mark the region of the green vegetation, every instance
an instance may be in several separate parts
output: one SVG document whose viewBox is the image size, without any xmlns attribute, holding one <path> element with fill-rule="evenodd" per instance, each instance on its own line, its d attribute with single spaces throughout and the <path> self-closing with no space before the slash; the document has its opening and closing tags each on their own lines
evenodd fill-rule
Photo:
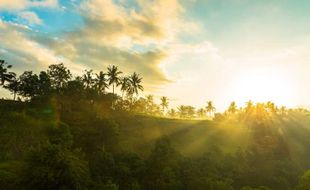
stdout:
<svg viewBox="0 0 310 190">
<path fill-rule="evenodd" d="M 1 60 L 0 75 L 1 85 L 12 92 L 14 100 L 0 100 L 0 188 L 10 190 L 45 189 L 56 190 L 60 189 L 129 190 L 156 190 L 160 189 L 169 190 L 189 189 L 214 190 L 299 190 L 310 189 L 310 119 L 308 110 L 279 108 L 272 102 L 254 104 L 250 100 L 244 108 L 238 108 L 233 101 L 225 113 L 215 113 L 215 108 L 212 102 L 208 101 L 205 108 L 196 109 L 188 105 L 181 105 L 176 109 L 169 109 L 169 99 L 163 96 L 159 105 L 155 104 L 153 96 L 139 97 L 139 92 L 143 89 L 141 77 L 137 73 L 127 76 L 121 76 L 121 72 L 114 66 L 109 67 L 107 75 L 104 71 L 94 74 L 90 69 L 81 76 L 73 77 L 70 71 L 62 64 L 48 66 L 48 70 L 36 74 L 28 70 L 18 77 L 10 71 L 11 67 Z M 112 93 L 107 91 L 111 85 Z M 120 90 L 121 96 L 116 93 Z"/>
</svg>

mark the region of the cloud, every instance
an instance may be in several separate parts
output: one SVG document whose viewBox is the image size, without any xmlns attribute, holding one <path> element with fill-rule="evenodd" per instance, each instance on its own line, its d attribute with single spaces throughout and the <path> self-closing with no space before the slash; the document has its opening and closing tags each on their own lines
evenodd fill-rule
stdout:
<svg viewBox="0 0 310 190">
<path fill-rule="evenodd" d="M 0 3 L 0 10 L 8 10 L 13 11 L 24 10 L 28 8 L 35 7 L 43 7 L 54 8 L 58 7 L 58 0 L 45 0 L 41 1 L 37 0 L 38 1 L 26 0 L 1 0 Z"/>
<path fill-rule="evenodd" d="M 88 0 L 81 3 L 79 11 L 84 20 L 84 26 L 77 30 L 68 33 L 57 40 L 51 40 L 41 39 L 42 43 L 54 50 L 59 55 L 63 55 L 72 61 L 81 64 L 85 64 L 97 70 L 104 70 L 106 66 L 113 64 L 117 65 L 126 72 L 132 72 L 136 71 L 142 74 L 146 83 L 151 84 L 162 84 L 170 81 L 169 77 L 163 71 L 161 66 L 168 57 L 167 47 L 177 38 L 178 32 L 184 28 L 186 22 L 181 17 L 183 9 L 180 3 L 176 0 L 163 0 L 147 2 L 143 1 L 136 1 L 136 5 L 139 9 L 129 8 L 121 3 L 116 4 L 113 0 Z"/>
<path fill-rule="evenodd" d="M 18 14 L 20 18 L 24 19 L 25 20 L 30 24 L 42 24 L 42 20 L 33 12 L 29 11 L 24 11 L 22 12 L 21 12 Z"/>
<path fill-rule="evenodd" d="M 197 31 L 197 26 L 191 22 L 187 22 L 182 16 L 184 9 L 178 0 L 168 0 L 146 1 L 139 0 L 135 1 L 135 7 L 130 7 L 121 2 L 117 4 L 112 0 L 87 0 L 80 5 L 80 10 L 81 14 L 84 18 L 85 26 L 81 29 L 68 34 L 69 37 L 65 40 L 71 45 L 58 44 L 56 49 L 63 51 L 69 51 L 71 56 L 77 60 L 83 62 L 87 62 L 97 67 L 109 64 L 116 64 L 130 72 L 135 71 L 141 72 L 147 82 L 160 84 L 171 80 L 163 70 L 161 65 L 169 58 L 171 43 L 173 43 L 177 40 L 179 33 L 190 30 Z"/>
<path fill-rule="evenodd" d="M 112 64 L 117 65 L 126 73 L 137 72 L 143 76 L 146 89 L 172 81 L 170 77 L 165 71 L 163 65 L 170 60 L 170 54 L 173 54 L 174 45 L 178 40 L 178 35 L 185 31 L 196 32 L 198 28 L 196 24 L 188 21 L 183 18 L 184 9 L 178 0 L 166 0 L 148 1 L 138 0 L 134 1 L 134 6 L 125 5 L 122 0 L 117 3 L 112 0 L 84 0 L 79 6 L 77 11 L 83 19 L 83 25 L 79 28 L 73 31 L 57 34 L 57 37 L 52 37 L 41 32 L 36 32 L 24 26 L 18 26 L 11 23 L 1 22 L 0 33 L 3 37 L 4 41 L 0 46 L 0 54 L 11 60 L 20 64 L 28 64 L 39 69 L 51 64 L 63 61 L 71 68 L 80 69 L 80 72 L 89 67 L 96 71 L 105 70 L 107 66 Z M 56 0 L 43 1 L 31 1 L 21 0 L 19 4 L 14 4 L 14 1 L 6 1 L 10 3 L 0 5 L 0 9 L 6 6 L 16 10 L 22 10 L 32 7 L 55 7 L 59 5 Z M 25 10 L 18 15 L 32 24 L 39 24 L 43 22 L 33 13 Z"/>
<path fill-rule="evenodd" d="M 0 3 L 0 11 L 1 9 L 8 10 L 17 10 L 24 9 L 27 5 L 27 1 L 25 0 L 1 0 Z"/>
<path fill-rule="evenodd" d="M 42 7 L 53 8 L 57 8 L 59 6 L 58 1 L 59 0 L 45 0 L 41 1 L 31 1 L 28 3 L 29 7 Z"/>
<path fill-rule="evenodd" d="M 1 38 L 0 51 L 0 55 L 1 59 L 5 59 L 12 64 L 19 70 L 26 70 L 33 69 L 37 71 L 41 69 L 45 69 L 48 65 L 57 63 L 65 61 L 67 65 L 75 71 L 82 68 L 74 64 L 69 60 L 61 58 L 61 57 L 56 55 L 54 50 L 47 47 L 28 37 L 28 35 L 36 33 L 26 26 L 17 24 L 4 22 L 0 20 L 0 34 Z"/>
</svg>

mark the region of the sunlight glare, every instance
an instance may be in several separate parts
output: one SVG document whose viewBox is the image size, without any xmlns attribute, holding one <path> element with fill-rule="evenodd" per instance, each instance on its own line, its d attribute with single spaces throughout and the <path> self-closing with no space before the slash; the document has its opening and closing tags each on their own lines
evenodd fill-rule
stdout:
<svg viewBox="0 0 310 190">
<path fill-rule="evenodd" d="M 243 104 L 249 100 L 256 102 L 261 102 L 272 101 L 280 105 L 293 106 L 297 103 L 293 101 L 297 99 L 298 93 L 296 83 L 293 76 L 289 73 L 270 68 L 258 68 L 252 69 L 244 70 L 237 75 L 231 84 L 231 96 L 239 103 Z"/>
</svg>

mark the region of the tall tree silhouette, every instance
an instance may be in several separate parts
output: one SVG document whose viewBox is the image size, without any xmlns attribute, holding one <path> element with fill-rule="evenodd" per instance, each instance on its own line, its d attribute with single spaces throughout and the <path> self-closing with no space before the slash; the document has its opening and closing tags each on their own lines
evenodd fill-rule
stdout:
<svg viewBox="0 0 310 190">
<path fill-rule="evenodd" d="M 20 86 L 20 82 L 19 80 L 15 78 L 16 79 L 11 80 L 8 84 L 4 85 L 4 88 L 10 91 L 13 95 L 13 100 L 17 99 L 16 98 L 16 96 L 19 90 Z"/>
<path fill-rule="evenodd" d="M 276 107 L 275 103 L 274 103 L 270 101 L 268 101 L 265 106 L 266 106 L 267 109 L 269 113 L 274 114 L 276 113 L 278 108 Z"/>
<path fill-rule="evenodd" d="M 94 78 L 93 77 L 93 71 L 91 70 L 85 70 L 85 72 L 82 77 L 82 80 L 86 88 L 87 89 L 88 89 L 92 88 L 95 82 Z"/>
<path fill-rule="evenodd" d="M 161 98 L 161 104 L 160 104 L 162 108 L 162 112 L 164 113 L 166 108 L 167 109 L 168 109 L 169 101 L 168 103 L 168 98 L 164 96 L 162 97 Z"/>
<path fill-rule="evenodd" d="M 112 85 L 113 89 L 113 97 L 115 94 L 114 95 L 115 86 L 118 86 L 120 81 L 120 74 L 122 74 L 122 72 L 118 70 L 118 67 L 113 65 L 111 66 L 109 66 L 107 70 L 108 70 L 107 74 L 109 83 L 109 85 Z"/>
<path fill-rule="evenodd" d="M 106 77 L 107 73 L 106 75 L 103 71 L 101 71 L 97 74 L 96 75 L 95 82 L 95 86 L 98 91 L 98 92 L 103 94 L 105 93 L 105 89 L 109 88 L 108 87 L 108 79 Z"/>
<path fill-rule="evenodd" d="M 9 72 L 8 70 L 12 68 L 12 65 L 10 65 L 6 62 L 4 60 L 0 60 L 0 85 L 4 85 L 6 83 L 4 82 L 9 82 L 13 80 L 16 76 L 17 75 L 13 72 Z"/>
<path fill-rule="evenodd" d="M 64 87 L 64 86 L 69 80 L 72 76 L 72 75 L 69 69 L 66 68 L 63 63 L 59 63 L 61 64 L 54 64 L 49 66 L 47 72 L 51 79 L 51 82 L 54 89 L 59 90 Z"/>
<path fill-rule="evenodd" d="M 146 95 L 147 110 L 148 113 L 151 114 L 154 112 L 154 106 L 155 108 L 154 103 L 154 96 L 152 95 L 148 95 L 147 97 Z"/>
<path fill-rule="evenodd" d="M 208 101 L 207 103 L 206 110 L 208 112 L 209 116 L 213 115 L 211 114 L 215 112 L 216 108 L 214 106 L 212 101 Z"/>
<path fill-rule="evenodd" d="M 252 112 L 254 107 L 254 103 L 250 100 L 247 102 L 246 103 L 245 112 L 248 113 Z"/>
<path fill-rule="evenodd" d="M 228 109 L 228 112 L 234 114 L 237 110 L 237 106 L 235 102 L 234 101 L 232 102 L 231 103 Z"/>
<path fill-rule="evenodd" d="M 142 78 L 138 76 L 140 75 L 134 72 L 133 74 L 129 76 L 129 85 L 127 89 L 127 94 L 130 100 L 130 106 L 133 106 L 134 100 L 133 96 L 135 95 L 138 96 L 139 92 L 139 91 L 143 91 L 143 86 L 141 85 L 142 79 Z"/>
<path fill-rule="evenodd" d="M 132 97 L 135 93 L 138 97 L 139 91 L 143 91 L 144 89 L 142 85 L 141 86 L 142 81 L 142 77 L 138 76 L 140 75 L 134 72 L 129 78 L 129 84 L 130 84 L 127 90 L 128 95 L 131 97 Z"/>
<path fill-rule="evenodd" d="M 201 118 L 205 117 L 205 113 L 206 113 L 205 109 L 201 108 L 197 110 L 197 115 L 200 119 Z"/>
<path fill-rule="evenodd" d="M 19 77 L 20 84 L 19 87 L 19 94 L 25 97 L 33 99 L 31 98 L 33 98 L 39 94 L 39 78 L 37 74 L 33 74 L 33 72 L 31 71 L 26 71 L 21 75 Z"/>
<path fill-rule="evenodd" d="M 175 109 L 170 109 L 168 112 L 168 116 L 172 118 L 176 117 L 177 113 L 176 113 Z"/>
<path fill-rule="evenodd" d="M 182 105 L 181 105 L 176 109 L 178 109 L 178 113 L 180 118 L 185 118 L 187 114 L 186 111 L 186 106 Z"/>
<path fill-rule="evenodd" d="M 283 116 L 287 114 L 287 110 L 285 106 L 281 106 L 280 109 L 280 114 Z"/>
<path fill-rule="evenodd" d="M 41 71 L 39 75 L 38 87 L 39 95 L 48 95 L 50 94 L 52 90 L 51 85 L 51 80 L 49 76 L 46 71 Z"/>
<path fill-rule="evenodd" d="M 122 93 L 122 100 L 124 95 L 124 94 L 128 89 L 130 85 L 130 82 L 128 77 L 122 77 L 120 80 L 121 89 Z"/>
</svg>

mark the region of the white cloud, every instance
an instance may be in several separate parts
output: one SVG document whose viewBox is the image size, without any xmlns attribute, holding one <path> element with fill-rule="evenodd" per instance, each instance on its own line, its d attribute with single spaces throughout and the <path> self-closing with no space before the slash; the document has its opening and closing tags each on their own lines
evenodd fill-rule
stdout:
<svg viewBox="0 0 310 190">
<path fill-rule="evenodd" d="M 58 1 L 59 0 L 46 0 L 42 1 L 31 1 L 28 3 L 30 7 L 44 7 L 53 8 L 57 8 L 59 6 Z"/>
<path fill-rule="evenodd" d="M 27 7 L 28 1 L 26 0 L 1 0 L 0 3 L 0 11 L 1 9 L 10 10 L 16 10 L 25 9 L 23 8 Z"/>
<path fill-rule="evenodd" d="M 29 11 L 24 11 L 17 14 L 21 17 L 21 18 L 25 20 L 30 24 L 42 24 L 42 20 L 36 15 L 36 13 Z"/>
<path fill-rule="evenodd" d="M 72 63 L 70 60 L 61 57 L 56 54 L 54 50 L 44 46 L 36 41 L 30 38 L 25 34 L 29 33 L 33 33 L 35 32 L 25 26 L 4 22 L 0 20 L 0 33 L 1 39 L 0 49 L 3 51 L 0 51 L 0 56 L 4 58 L 8 58 L 12 60 L 6 60 L 20 68 L 26 69 L 28 70 L 30 65 L 34 70 L 46 69 L 47 65 L 54 64 L 64 61 L 69 68 L 73 70 L 73 72 L 80 72 L 84 68 Z"/>
<path fill-rule="evenodd" d="M 60 5 L 58 5 L 58 0 L 47 0 L 41 1 L 35 0 L 37 1 L 27 0 L 1 0 L 0 3 L 0 10 L 6 10 L 15 11 L 24 10 L 28 8 L 35 7 L 43 7 L 52 8 L 56 8 Z"/>
<path fill-rule="evenodd" d="M 104 70 L 107 65 L 114 64 L 119 66 L 124 72 L 129 73 L 135 71 L 139 72 L 144 77 L 145 85 L 150 86 L 166 83 L 171 79 L 164 70 L 163 66 L 169 59 L 170 55 L 178 51 L 173 44 L 178 43 L 178 34 L 185 32 L 195 33 L 201 29 L 196 23 L 190 22 L 183 18 L 184 9 L 178 0 L 166 0 L 148 1 L 138 0 L 135 2 L 138 9 L 129 8 L 121 2 L 117 3 L 112 0 L 86 0 L 81 3 L 79 11 L 85 22 L 85 25 L 74 31 L 60 35 L 55 39 L 50 38 L 44 34 L 20 30 L 15 28 L 10 24 L 9 28 L 0 27 L 0 32 L 6 39 L 2 44 L 2 48 L 8 51 L 7 55 L 24 59 L 18 61 L 28 63 L 34 62 L 42 67 L 42 63 L 46 65 L 56 62 L 63 58 L 67 64 L 88 66 L 96 70 Z M 27 10 L 30 7 L 55 7 L 59 4 L 54 0 L 40 1 L 20 0 L 20 4 L 14 4 L 13 1 L 5 1 L 10 3 L 10 8 L 20 11 L 19 16 L 31 23 L 36 24 L 42 23 L 38 17 Z M 207 51 L 198 46 L 194 51 Z M 7 3 L 1 7 L 9 7 Z M 8 30 L 10 30 L 9 34 L 4 33 Z M 208 44 L 202 46 L 207 48 Z"/>
</svg>

